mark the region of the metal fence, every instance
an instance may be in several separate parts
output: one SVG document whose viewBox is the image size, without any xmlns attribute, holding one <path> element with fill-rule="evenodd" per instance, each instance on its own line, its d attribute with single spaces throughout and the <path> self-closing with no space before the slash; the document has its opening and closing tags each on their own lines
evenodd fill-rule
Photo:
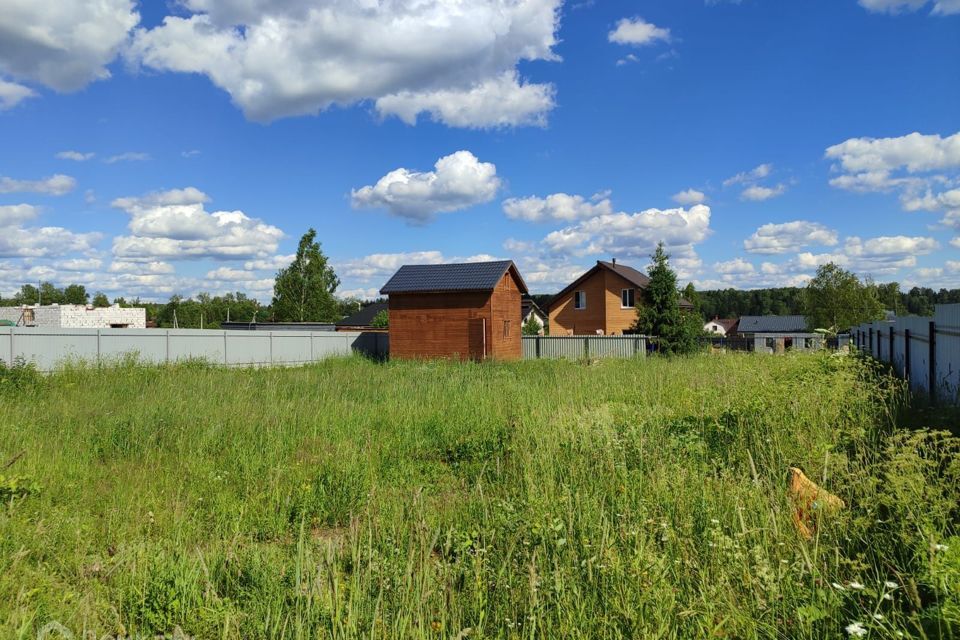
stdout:
<svg viewBox="0 0 960 640">
<path fill-rule="evenodd" d="M 960 304 L 936 305 L 934 317 L 898 317 L 890 321 L 883 321 L 863 324 L 851 330 L 853 343 L 862 351 L 881 361 L 891 363 L 895 371 L 909 381 L 911 390 L 929 395 L 932 401 L 947 404 L 960 404 Z"/>
<path fill-rule="evenodd" d="M 386 357 L 388 350 L 387 334 L 366 332 L 252 331 L 170 329 L 71 329 L 0 327 L 0 358 L 8 364 L 19 358 L 35 363 L 40 370 L 49 371 L 65 360 L 76 360 L 90 362 L 109 362 L 133 355 L 145 362 L 163 363 L 189 359 L 203 359 L 212 363 L 234 366 L 296 365 L 358 352 L 375 357 Z"/>
<path fill-rule="evenodd" d="M 635 336 L 523 336 L 522 341 L 523 359 L 556 358 L 579 359 L 592 358 L 625 358 L 642 357 L 646 355 L 647 345 L 646 336 Z"/>
</svg>

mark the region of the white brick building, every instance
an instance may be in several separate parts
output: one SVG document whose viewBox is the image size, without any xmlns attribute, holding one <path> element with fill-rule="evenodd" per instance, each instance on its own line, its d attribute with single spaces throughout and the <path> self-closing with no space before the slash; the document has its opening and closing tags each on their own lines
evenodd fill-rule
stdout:
<svg viewBox="0 0 960 640">
<path fill-rule="evenodd" d="M 55 328 L 146 328 L 146 310 L 142 308 L 126 308 L 116 305 L 109 307 L 99 308 L 88 305 L 29 305 L 0 307 L 0 320 L 7 320 L 20 326 L 28 326 Z"/>
</svg>

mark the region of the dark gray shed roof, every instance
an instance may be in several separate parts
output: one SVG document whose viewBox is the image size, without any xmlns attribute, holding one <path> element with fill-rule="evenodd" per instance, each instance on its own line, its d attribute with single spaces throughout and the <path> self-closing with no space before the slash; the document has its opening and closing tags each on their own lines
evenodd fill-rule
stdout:
<svg viewBox="0 0 960 640">
<path fill-rule="evenodd" d="M 737 330 L 741 333 L 803 333 L 808 332 L 807 317 L 800 315 L 779 316 L 773 315 L 765 316 L 741 316 Z"/>
<path fill-rule="evenodd" d="M 386 311 L 389 305 L 385 302 L 379 302 L 368 305 L 357 312 L 343 319 L 336 323 L 337 326 L 369 326 L 375 317 L 382 311 Z"/>
<path fill-rule="evenodd" d="M 512 268 L 522 294 L 527 292 L 527 287 L 512 260 L 448 264 L 414 265 L 403 265 L 380 290 L 380 294 L 445 292 L 464 291 L 492 291 L 506 272 Z"/>
</svg>

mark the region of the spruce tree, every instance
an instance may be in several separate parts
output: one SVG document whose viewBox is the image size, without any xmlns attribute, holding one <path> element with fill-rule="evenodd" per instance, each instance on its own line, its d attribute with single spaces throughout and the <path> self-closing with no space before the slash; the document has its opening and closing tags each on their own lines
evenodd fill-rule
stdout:
<svg viewBox="0 0 960 640">
<path fill-rule="evenodd" d="M 680 307 L 680 294 L 677 288 L 677 277 L 669 264 L 669 256 L 660 242 L 651 258 L 653 262 L 648 274 L 650 280 L 637 307 L 637 320 L 633 328 L 639 332 L 657 339 L 658 350 L 663 354 L 690 353 L 698 348 L 697 338 L 702 331 L 702 324 L 694 313 L 684 313 Z"/>
</svg>

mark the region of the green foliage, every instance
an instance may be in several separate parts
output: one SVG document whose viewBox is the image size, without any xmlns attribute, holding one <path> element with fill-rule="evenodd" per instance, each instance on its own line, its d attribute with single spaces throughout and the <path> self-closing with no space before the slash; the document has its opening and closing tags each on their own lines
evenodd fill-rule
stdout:
<svg viewBox="0 0 960 640">
<path fill-rule="evenodd" d="M 388 328 L 389 324 L 389 312 L 386 310 L 380 310 L 374 317 L 371 321 L 371 326 L 377 328 Z"/>
<path fill-rule="evenodd" d="M 869 282 L 863 283 L 851 272 L 843 269 L 833 262 L 819 267 L 816 275 L 809 283 L 806 290 L 806 315 L 812 328 L 823 328 L 841 331 L 862 323 L 883 318 L 883 310 L 876 286 Z"/>
<path fill-rule="evenodd" d="M 253 322 L 255 318 L 260 321 L 268 319 L 269 310 L 262 309 L 257 301 L 240 292 L 213 297 L 206 293 L 199 294 L 196 299 L 173 296 L 167 304 L 159 308 L 155 317 L 161 327 L 173 327 L 175 318 L 178 328 L 200 328 L 202 323 L 203 328 L 212 329 L 219 328 L 223 321 Z"/>
<path fill-rule="evenodd" d="M 648 275 L 651 280 L 643 293 L 643 299 L 637 303 L 637 319 L 633 329 L 639 332 L 656 338 L 656 344 L 659 352 L 666 355 L 692 353 L 699 348 L 698 339 L 702 333 L 702 322 L 699 315 L 693 312 L 680 311 L 680 294 L 677 288 L 677 280 L 675 272 L 670 268 L 669 258 L 660 242 L 652 256 L 653 263 Z"/>
<path fill-rule="evenodd" d="M 300 240 L 295 259 L 291 265 L 277 272 L 272 303 L 273 315 L 277 321 L 296 322 L 333 322 L 340 319 L 337 302 L 333 294 L 340 283 L 316 239 L 316 231 L 311 228 Z"/>
<path fill-rule="evenodd" d="M 0 394 L 9 393 L 19 394 L 38 389 L 44 384 L 44 378 L 33 363 L 17 357 L 11 365 L 0 359 Z"/>
<path fill-rule="evenodd" d="M 103 292 L 97 291 L 93 297 L 92 304 L 96 307 L 100 308 L 107 307 L 111 306 L 108 298 Z"/>
<path fill-rule="evenodd" d="M 960 439 L 941 432 L 898 430 L 894 422 L 905 396 L 902 382 L 857 357 L 805 354 L 771 357 L 703 354 L 681 359 L 603 360 L 588 364 L 545 360 L 510 363 L 401 362 L 334 359 L 298 369 L 233 369 L 199 365 L 68 367 L 47 376 L 42 401 L 23 393 L 0 394 L 0 465 L 18 452 L 15 483 L 0 479 L 0 638 L 35 638 L 42 626 L 57 620 L 79 637 L 312 638 L 840 638 L 857 621 L 875 638 L 951 638 L 960 635 Z M 848 505 L 833 517 L 822 516 L 812 542 L 797 535 L 783 480 L 787 466 L 796 466 Z"/>
<path fill-rule="evenodd" d="M 531 314 L 521 327 L 522 335 L 529 335 L 534 336 L 540 334 L 544 327 L 538 322 L 534 314 Z"/>
<path fill-rule="evenodd" d="M 85 286 L 78 284 L 72 284 L 65 287 L 63 291 L 63 302 L 67 304 L 84 305 L 88 304 L 90 297 L 86 290 Z"/>
</svg>

